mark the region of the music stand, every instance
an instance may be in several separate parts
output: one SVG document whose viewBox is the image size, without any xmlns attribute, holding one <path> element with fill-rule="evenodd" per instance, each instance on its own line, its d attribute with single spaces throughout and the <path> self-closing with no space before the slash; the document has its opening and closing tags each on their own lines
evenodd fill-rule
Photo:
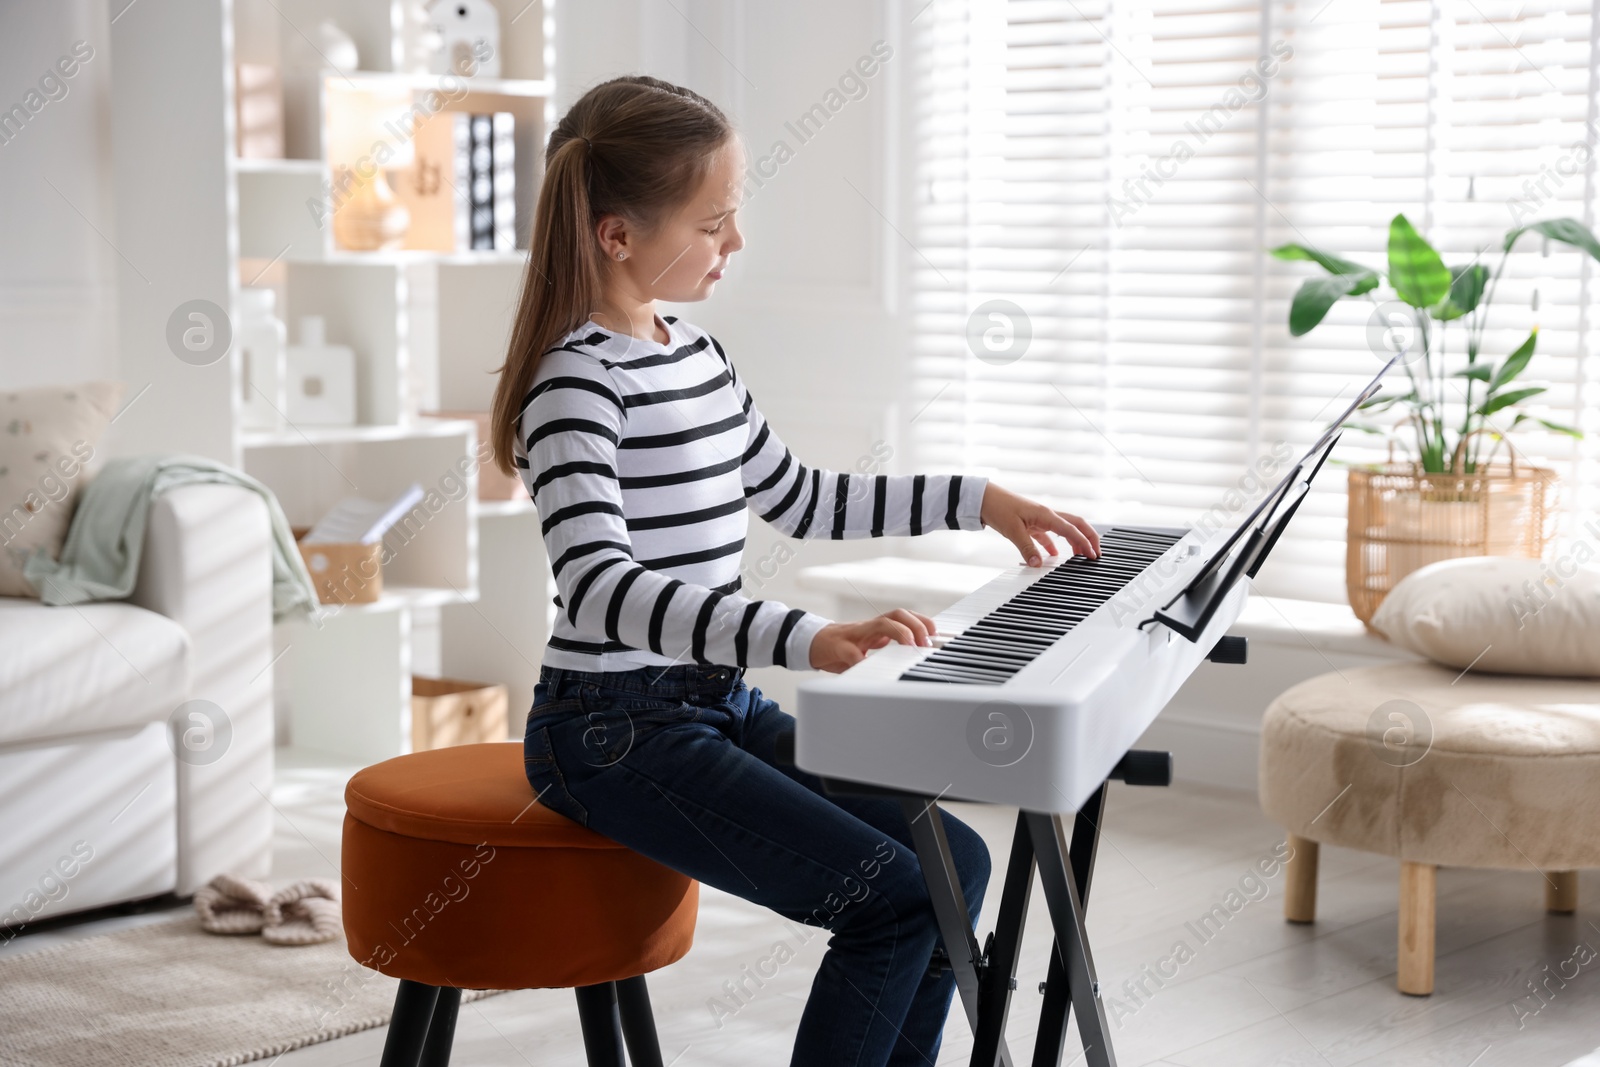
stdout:
<svg viewBox="0 0 1600 1067">
<path fill-rule="evenodd" d="M 1176 595 L 1139 624 L 1139 629 L 1158 621 L 1192 642 L 1197 641 L 1241 575 L 1254 578 L 1309 491 L 1311 484 L 1340 438 L 1344 422 L 1367 400 L 1376 394 L 1386 373 L 1402 356 L 1393 356 L 1347 407 L 1324 430 L 1290 470 L 1258 504 Z"/>
</svg>

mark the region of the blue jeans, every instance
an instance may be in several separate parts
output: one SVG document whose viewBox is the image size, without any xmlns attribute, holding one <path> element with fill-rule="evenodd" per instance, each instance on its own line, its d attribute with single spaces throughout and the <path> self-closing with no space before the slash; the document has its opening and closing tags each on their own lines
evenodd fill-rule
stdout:
<svg viewBox="0 0 1600 1067">
<path fill-rule="evenodd" d="M 905 1067 L 935 1064 L 955 985 L 951 970 L 929 977 L 930 956 L 941 940 L 907 822 L 898 801 L 884 797 L 828 796 L 816 775 L 774 762 L 775 738 L 795 720 L 743 680 L 741 668 L 692 664 L 614 672 L 588 672 L 542 667 L 525 736 L 525 773 L 543 805 L 698 881 L 762 905 L 798 923 L 832 931 L 799 1024 L 790 1067 Z M 992 869 L 987 847 L 976 831 L 947 813 L 940 812 L 972 918 L 977 917 Z M 716 1026 L 749 1001 L 787 957 L 763 959 L 709 994 Z"/>
</svg>

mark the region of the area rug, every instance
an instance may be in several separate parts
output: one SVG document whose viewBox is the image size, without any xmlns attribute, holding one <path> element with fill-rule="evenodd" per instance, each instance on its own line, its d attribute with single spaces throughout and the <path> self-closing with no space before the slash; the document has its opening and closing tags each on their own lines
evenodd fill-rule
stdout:
<svg viewBox="0 0 1600 1067">
<path fill-rule="evenodd" d="M 0 958 L 0 1065 L 7 1067 L 232 1067 L 388 1023 L 397 981 L 360 965 L 349 955 L 343 938 L 308 946 L 277 946 L 257 936 L 219 936 L 204 932 L 193 915 L 56 945 L 33 953 Z M 491 995 L 496 991 L 465 991 L 463 1002 Z"/>
</svg>

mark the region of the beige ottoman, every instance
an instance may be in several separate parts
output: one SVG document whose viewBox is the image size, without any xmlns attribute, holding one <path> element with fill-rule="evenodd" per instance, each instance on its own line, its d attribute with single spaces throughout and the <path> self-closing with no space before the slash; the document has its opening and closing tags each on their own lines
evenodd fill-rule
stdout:
<svg viewBox="0 0 1600 1067">
<path fill-rule="evenodd" d="M 1260 755 L 1260 795 L 1264 811 L 1287 830 L 1294 852 L 1286 872 L 1285 913 L 1290 922 L 1314 920 L 1318 845 L 1323 842 L 1400 858 L 1398 988 L 1420 996 L 1433 990 L 1435 870 L 1439 865 L 1540 871 L 1549 911 L 1567 913 L 1577 908 L 1577 869 L 1600 867 L 1600 680 L 1475 674 L 1418 661 L 1323 674 L 1291 688 L 1272 702 L 1264 717 Z"/>
</svg>

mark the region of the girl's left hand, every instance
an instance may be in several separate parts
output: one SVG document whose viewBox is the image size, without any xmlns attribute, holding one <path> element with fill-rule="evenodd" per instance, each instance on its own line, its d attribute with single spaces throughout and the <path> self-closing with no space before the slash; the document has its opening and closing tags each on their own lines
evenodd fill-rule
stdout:
<svg viewBox="0 0 1600 1067">
<path fill-rule="evenodd" d="M 982 501 L 980 514 L 984 526 L 996 529 L 1016 546 L 1030 567 L 1040 565 L 1038 546 L 1043 546 L 1051 556 L 1058 554 L 1049 534 L 1056 533 L 1066 538 L 1074 553 L 1092 558 L 1099 557 L 1099 538 L 1091 524 L 1079 516 L 1057 511 L 1005 489 L 991 482 L 986 487 Z"/>
</svg>

